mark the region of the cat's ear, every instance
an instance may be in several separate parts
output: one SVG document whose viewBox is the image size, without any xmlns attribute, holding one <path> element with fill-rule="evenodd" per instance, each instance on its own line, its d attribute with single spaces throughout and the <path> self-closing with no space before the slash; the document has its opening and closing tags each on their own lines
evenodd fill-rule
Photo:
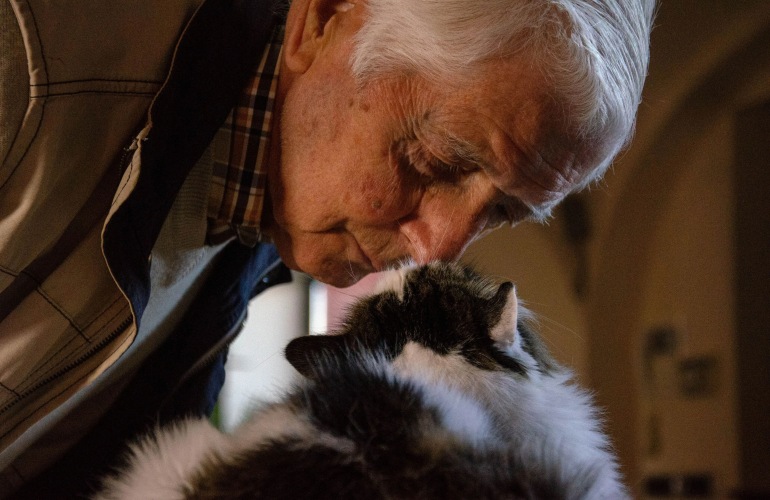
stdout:
<svg viewBox="0 0 770 500">
<path fill-rule="evenodd" d="M 344 350 L 344 338 L 338 335 L 311 335 L 296 338 L 289 342 L 285 350 L 285 356 L 289 363 L 299 372 L 304 376 L 308 378 L 313 378 L 317 372 L 320 365 L 323 361 L 332 359 Z"/>
<path fill-rule="evenodd" d="M 490 331 L 490 337 L 497 343 L 508 346 L 514 343 L 516 332 L 518 312 L 518 302 L 514 285 L 510 282 L 506 282 L 500 285 L 494 297 L 491 302 L 492 310 L 500 312 L 496 323 L 491 326 Z"/>
</svg>

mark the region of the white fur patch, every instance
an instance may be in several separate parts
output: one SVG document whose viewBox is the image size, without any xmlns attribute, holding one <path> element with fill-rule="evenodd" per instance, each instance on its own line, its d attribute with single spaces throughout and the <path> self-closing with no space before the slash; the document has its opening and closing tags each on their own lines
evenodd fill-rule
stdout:
<svg viewBox="0 0 770 500">
<path fill-rule="evenodd" d="M 285 406 L 272 405 L 256 413 L 253 418 L 247 420 L 240 426 L 234 430 L 233 434 L 240 447 L 248 448 L 270 439 L 275 439 L 287 435 L 295 436 L 301 439 L 307 439 L 317 434 L 316 430 L 308 421 Z"/>
<path fill-rule="evenodd" d="M 381 272 L 380 277 L 375 286 L 373 292 L 374 295 L 390 291 L 395 292 L 399 300 L 403 300 L 404 292 L 404 288 L 406 280 L 406 276 L 414 266 L 413 264 L 405 264 L 403 267 Z"/>
<path fill-rule="evenodd" d="M 305 415 L 296 413 L 285 406 L 275 405 L 271 408 L 261 411 L 243 425 L 235 430 L 232 437 L 237 443 L 238 448 L 246 450 L 255 448 L 261 443 L 271 440 L 276 440 L 286 436 L 305 442 L 307 446 L 318 445 L 337 450 L 343 453 L 352 453 L 354 446 L 352 442 L 321 432 L 313 426 Z"/>
<path fill-rule="evenodd" d="M 94 498 L 97 500 L 138 499 L 185 499 L 184 488 L 203 460 L 216 454 L 227 454 L 231 447 L 227 437 L 204 420 L 187 420 L 158 432 L 153 437 L 149 437 L 132 446 L 129 468 L 119 477 L 108 478 L 104 483 L 105 490 Z"/>
<path fill-rule="evenodd" d="M 469 379 L 473 376 L 470 372 L 472 367 L 458 356 L 440 356 L 433 351 L 413 342 L 408 342 L 399 356 L 394 360 L 392 365 L 399 379 L 408 381 L 421 391 L 427 403 L 437 409 L 447 430 L 453 433 L 463 441 L 473 444 L 478 444 L 488 439 L 492 434 L 489 416 L 472 392 L 459 389 L 456 379 Z"/>
<path fill-rule="evenodd" d="M 597 482 L 590 498 L 626 498 L 618 474 L 614 458 L 609 451 L 607 439 L 599 427 L 599 419 L 588 395 L 570 382 L 569 372 L 558 373 L 554 376 L 542 376 L 534 369 L 527 379 L 506 371 L 488 371 L 470 365 L 460 355 L 440 355 L 415 343 L 407 343 L 403 351 L 392 363 L 398 377 L 413 382 L 422 392 L 428 401 L 439 410 L 448 429 L 467 442 L 478 442 L 491 439 L 495 446 L 514 446 L 530 464 L 542 464 L 545 470 L 555 467 L 563 471 L 566 477 L 579 477 L 581 473 L 599 464 L 604 474 Z M 518 339 L 509 349 L 515 357 L 525 364 L 535 364 L 534 360 L 522 350 Z"/>
</svg>

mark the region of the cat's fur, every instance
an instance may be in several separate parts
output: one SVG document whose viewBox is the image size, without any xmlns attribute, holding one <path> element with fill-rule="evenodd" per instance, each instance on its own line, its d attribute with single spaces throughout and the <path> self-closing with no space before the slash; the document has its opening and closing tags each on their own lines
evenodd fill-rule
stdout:
<svg viewBox="0 0 770 500">
<path fill-rule="evenodd" d="M 99 499 L 263 498 L 292 500 L 318 498 L 350 499 L 419 498 L 451 499 L 586 498 L 626 498 L 626 491 L 588 395 L 570 382 L 570 374 L 553 362 L 525 322 L 511 283 L 498 284 L 459 265 L 438 263 L 394 273 L 383 291 L 357 302 L 338 335 L 302 337 L 291 342 L 286 349 L 287 359 L 308 379 L 284 400 L 260 410 L 232 435 L 221 433 L 202 420 L 184 422 L 156 433 L 133 447 L 127 469 L 108 479 Z"/>
</svg>

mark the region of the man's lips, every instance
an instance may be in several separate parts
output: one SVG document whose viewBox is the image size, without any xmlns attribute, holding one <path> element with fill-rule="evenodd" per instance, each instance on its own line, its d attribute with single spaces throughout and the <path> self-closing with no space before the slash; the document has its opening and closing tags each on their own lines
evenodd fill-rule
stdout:
<svg viewBox="0 0 770 500">
<path fill-rule="evenodd" d="M 364 264 L 373 272 L 379 272 L 388 267 L 388 260 L 382 260 L 377 257 L 375 252 L 367 251 L 355 236 L 352 236 L 355 242 L 359 253 Z"/>
</svg>

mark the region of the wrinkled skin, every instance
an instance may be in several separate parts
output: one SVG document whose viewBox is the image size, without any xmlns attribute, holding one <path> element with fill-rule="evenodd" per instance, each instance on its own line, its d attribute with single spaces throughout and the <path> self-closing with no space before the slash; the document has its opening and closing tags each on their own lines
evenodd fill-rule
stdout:
<svg viewBox="0 0 770 500">
<path fill-rule="evenodd" d="M 281 119 L 274 131 L 268 178 L 270 202 L 264 224 L 286 264 L 336 286 L 351 285 L 366 274 L 410 258 L 421 264 L 437 259 L 455 260 L 470 243 L 489 228 L 543 215 L 591 171 L 588 149 L 569 140 L 561 113 L 548 93 L 544 79 L 523 56 L 483 63 L 468 81 L 434 83 L 413 73 L 389 74 L 358 87 L 349 67 L 353 36 L 365 20 L 365 4 L 334 10 L 341 5 L 329 0 L 295 0 L 288 19 L 277 102 Z"/>
</svg>

